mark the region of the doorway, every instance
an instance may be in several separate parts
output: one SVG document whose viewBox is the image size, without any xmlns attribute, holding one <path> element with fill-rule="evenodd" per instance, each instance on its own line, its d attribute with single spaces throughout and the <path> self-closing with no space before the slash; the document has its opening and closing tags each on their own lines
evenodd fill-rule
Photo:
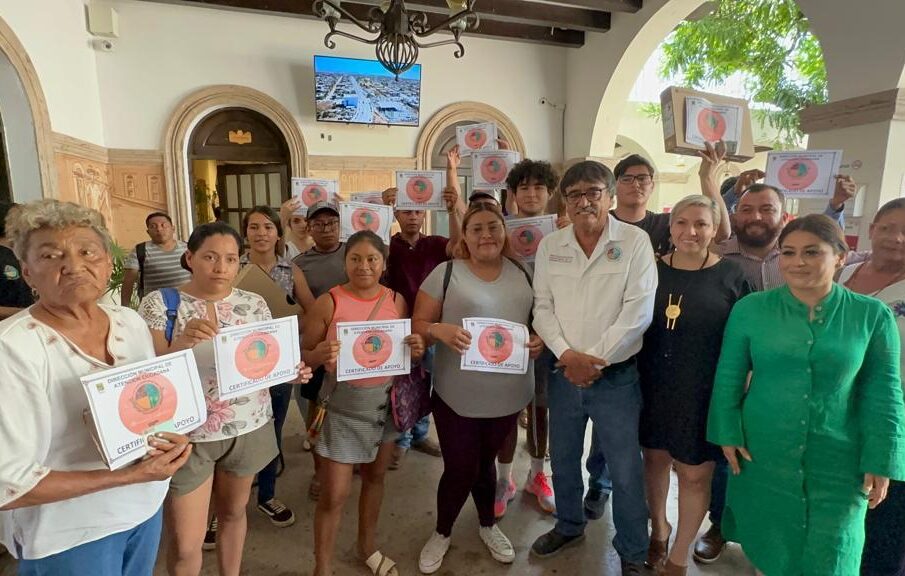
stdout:
<svg viewBox="0 0 905 576">
<path fill-rule="evenodd" d="M 6 150 L 6 136 L 3 124 L 2 116 L 0 116 L 0 203 L 11 203 L 13 198 L 9 176 L 9 168 Z"/>
<path fill-rule="evenodd" d="M 192 133 L 190 142 L 191 178 L 193 185 L 192 219 L 193 227 L 216 219 L 228 223 L 241 233 L 241 222 L 249 210 L 256 206 L 265 205 L 278 211 L 280 206 L 290 196 L 290 153 L 285 139 L 275 124 L 264 115 L 246 108 L 223 108 L 203 118 Z"/>
</svg>

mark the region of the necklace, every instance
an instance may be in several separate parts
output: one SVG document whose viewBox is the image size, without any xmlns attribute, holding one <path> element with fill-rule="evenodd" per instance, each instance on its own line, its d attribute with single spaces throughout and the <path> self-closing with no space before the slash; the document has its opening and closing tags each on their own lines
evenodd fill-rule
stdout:
<svg viewBox="0 0 905 576">
<path fill-rule="evenodd" d="M 673 303 L 673 293 L 668 294 L 668 305 L 665 310 L 665 314 L 667 318 L 666 324 L 667 330 L 675 330 L 676 322 L 682 312 L 681 303 L 682 305 L 683 294 L 678 294 L 676 303 Z M 709 250 L 697 271 L 702 270 L 705 266 L 709 259 L 710 255 Z M 670 256 L 668 264 L 670 268 L 675 269 L 673 265 L 673 260 L 675 253 L 674 251 Z M 683 287 L 683 293 L 691 280 L 689 279 Z"/>
<path fill-rule="evenodd" d="M 875 291 L 867 295 L 875 297 L 892 285 L 897 283 L 905 278 L 905 271 L 901 271 Z M 843 283 L 844 286 L 851 289 L 851 285 L 854 284 L 864 266 L 870 262 L 865 262 L 858 265 L 852 275 L 847 281 Z"/>
</svg>

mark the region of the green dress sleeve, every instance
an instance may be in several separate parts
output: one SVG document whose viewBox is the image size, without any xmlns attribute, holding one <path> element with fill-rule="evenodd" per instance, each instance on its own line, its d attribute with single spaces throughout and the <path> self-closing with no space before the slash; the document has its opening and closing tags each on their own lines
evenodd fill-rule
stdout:
<svg viewBox="0 0 905 576">
<path fill-rule="evenodd" d="M 750 349 L 749 324 L 749 316 L 746 312 L 752 303 L 751 295 L 735 305 L 729 317 L 724 334 L 709 411 L 707 437 L 708 441 L 720 446 L 744 446 L 745 442 L 742 421 L 742 406 L 748 374 L 752 366 Z"/>
<path fill-rule="evenodd" d="M 877 316 L 874 329 L 867 347 L 863 364 L 857 376 L 857 391 L 858 413 L 861 441 L 861 472 L 899 480 L 905 480 L 905 410 L 900 372 L 900 361 L 901 347 L 899 333 L 892 313 L 885 305 L 881 313 Z"/>
</svg>

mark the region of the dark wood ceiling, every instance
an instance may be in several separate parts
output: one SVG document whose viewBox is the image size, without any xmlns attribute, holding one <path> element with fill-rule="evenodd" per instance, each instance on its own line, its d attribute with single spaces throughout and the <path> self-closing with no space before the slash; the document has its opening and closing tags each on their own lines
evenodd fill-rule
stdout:
<svg viewBox="0 0 905 576">
<path fill-rule="evenodd" d="M 605 32 L 610 30 L 612 12 L 633 13 L 641 9 L 642 0 L 476 0 L 475 9 L 481 20 L 478 30 L 466 32 L 466 36 L 480 36 L 571 47 L 579 47 L 584 44 L 585 32 Z M 144 0 L 146 1 L 263 13 L 273 13 L 314 19 L 312 11 L 313 0 Z M 410 11 L 422 11 L 426 13 L 432 26 L 448 16 L 447 0 L 410 0 L 405 2 Z M 343 0 L 342 5 L 357 17 L 364 19 L 371 7 L 379 4 L 381 0 Z"/>
</svg>

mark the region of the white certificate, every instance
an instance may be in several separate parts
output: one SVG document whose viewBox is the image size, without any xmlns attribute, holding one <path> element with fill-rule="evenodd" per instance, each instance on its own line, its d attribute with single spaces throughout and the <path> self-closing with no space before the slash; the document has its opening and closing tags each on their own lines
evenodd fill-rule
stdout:
<svg viewBox="0 0 905 576">
<path fill-rule="evenodd" d="M 338 382 L 385 376 L 408 374 L 411 369 L 411 354 L 409 346 L 404 343 L 404 338 L 411 334 L 411 319 L 389 321 L 341 322 L 337 323 L 337 335 L 340 345 L 336 374 Z"/>
<path fill-rule="evenodd" d="M 473 189 L 477 190 L 498 189 L 506 188 L 506 179 L 512 167 L 522 159 L 518 151 L 504 150 L 484 150 L 472 152 Z"/>
<path fill-rule="evenodd" d="M 485 122 L 456 127 L 456 136 L 460 151 L 460 155 L 464 157 L 472 154 L 473 151 L 484 150 L 496 150 L 498 147 L 498 132 L 497 125 L 492 122 Z"/>
<path fill-rule="evenodd" d="M 838 173 L 842 160 L 842 150 L 806 150 L 804 151 L 774 152 L 767 153 L 765 184 L 778 188 L 786 197 L 805 198 L 831 198 L 835 188 L 835 177 Z"/>
<path fill-rule="evenodd" d="M 248 394 L 275 384 L 285 383 L 295 379 L 301 356 L 297 315 L 288 317 L 222 328 L 214 339 L 214 352 L 220 400 L 226 400 Z"/>
<path fill-rule="evenodd" d="M 114 368 L 82 377 L 81 381 L 87 395 L 94 427 L 93 434 L 104 459 L 112 471 L 147 455 L 147 435 L 162 431 L 185 434 L 202 425 L 207 419 L 205 398 L 194 356 L 189 349 L 121 367 Z"/>
<path fill-rule="evenodd" d="M 396 204 L 396 210 L 445 210 L 446 206 L 443 200 L 443 190 L 446 185 L 446 175 L 444 171 L 396 171 L 396 178 L 397 195 Z"/>
<path fill-rule="evenodd" d="M 534 262 L 537 249 L 542 238 L 556 231 L 557 215 L 545 215 L 536 217 L 510 219 L 506 221 L 506 227 L 509 235 L 510 245 L 523 262 Z"/>
<path fill-rule="evenodd" d="M 353 192 L 350 196 L 351 201 L 382 205 L 383 204 L 382 191 L 368 191 L 366 192 Z"/>
<path fill-rule="evenodd" d="M 354 233 L 365 230 L 369 230 L 380 236 L 388 246 L 390 240 L 390 233 L 393 220 L 393 210 L 391 206 L 379 205 L 361 202 L 341 202 L 340 207 L 340 241 L 345 243 Z"/>
<path fill-rule="evenodd" d="M 741 107 L 734 105 L 718 105 L 712 104 L 706 99 L 695 97 L 686 97 L 685 102 L 686 111 L 685 134 L 685 139 L 688 144 L 704 148 L 706 142 L 714 143 L 721 140 L 726 144 L 727 154 L 733 154 L 737 152 L 741 136 L 743 113 Z"/>
<path fill-rule="evenodd" d="M 295 213 L 303 216 L 307 216 L 309 207 L 318 202 L 333 202 L 338 192 L 338 183 L 334 180 L 303 178 L 291 178 L 291 197 L 300 197 L 303 203 Z"/>
<path fill-rule="evenodd" d="M 525 325 L 492 318 L 463 318 L 463 326 L 471 335 L 471 346 L 461 358 L 460 369 L 465 370 L 494 373 L 515 374 L 524 374 L 528 371 L 529 353 L 527 346 L 528 338 L 528 329 Z"/>
</svg>

